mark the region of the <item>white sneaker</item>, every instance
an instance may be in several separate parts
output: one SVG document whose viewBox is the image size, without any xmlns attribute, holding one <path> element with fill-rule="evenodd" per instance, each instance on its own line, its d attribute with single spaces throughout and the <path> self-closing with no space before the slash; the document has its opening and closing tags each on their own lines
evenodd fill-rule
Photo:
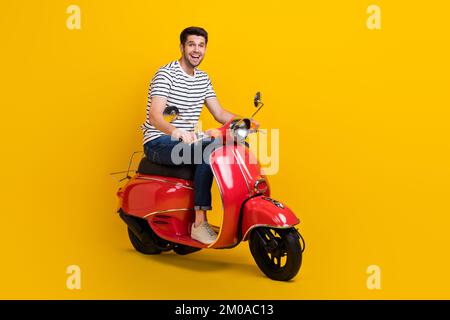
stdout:
<svg viewBox="0 0 450 320">
<path fill-rule="evenodd" d="M 208 222 L 204 221 L 197 228 L 193 222 L 191 229 L 191 238 L 205 244 L 210 244 L 216 241 L 217 235 L 212 229 L 208 223 Z"/>
</svg>

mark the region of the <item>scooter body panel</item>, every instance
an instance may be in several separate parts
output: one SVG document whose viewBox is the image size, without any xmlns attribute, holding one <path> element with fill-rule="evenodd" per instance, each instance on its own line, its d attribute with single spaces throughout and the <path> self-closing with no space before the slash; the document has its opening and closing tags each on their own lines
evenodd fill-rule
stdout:
<svg viewBox="0 0 450 320">
<path fill-rule="evenodd" d="M 195 218 L 194 201 L 194 193 L 192 181 L 170 177 L 151 175 L 137 174 L 123 187 L 119 190 L 117 194 L 119 198 L 119 207 L 127 214 L 141 218 L 146 219 L 153 231 L 160 237 L 169 241 L 186 245 L 203 248 L 208 246 L 190 238 L 190 227 Z"/>
<path fill-rule="evenodd" d="M 246 200 L 257 195 L 258 191 L 254 187 L 256 181 L 266 178 L 259 163 L 247 147 L 241 144 L 229 144 L 216 149 L 211 153 L 210 160 L 211 168 L 220 191 L 223 208 L 223 218 L 221 227 L 216 241 L 210 245 L 206 245 L 190 238 L 191 223 L 195 220 L 194 201 L 194 193 L 192 181 L 162 176 L 139 174 L 135 176 L 123 187 L 117 193 L 119 200 L 119 207 L 127 214 L 146 219 L 157 235 L 166 240 L 195 247 L 225 248 L 234 246 L 240 241 L 238 230 L 242 206 Z M 269 198 L 270 188 L 266 179 L 267 189 L 261 194 Z M 248 224 L 260 222 L 251 220 Z"/>
<path fill-rule="evenodd" d="M 169 177 L 150 175 L 137 174 L 123 187 L 119 190 L 117 194 L 119 198 L 119 206 L 128 214 L 143 218 L 147 217 L 158 212 L 172 211 L 176 209 L 193 209 L 194 198 L 193 185 L 192 181 Z"/>
<path fill-rule="evenodd" d="M 210 157 L 210 164 L 221 195 L 223 206 L 223 222 L 216 242 L 209 246 L 212 248 L 221 248 L 232 247 L 238 243 L 238 232 L 239 220 L 243 203 L 256 192 L 253 187 L 257 180 L 265 177 L 259 164 L 246 146 L 238 144 L 236 145 L 226 145 L 213 151 Z M 268 187 L 264 195 L 269 196 L 270 192 Z"/>
<path fill-rule="evenodd" d="M 247 240 L 251 230 L 256 227 L 263 226 L 268 226 L 276 228 L 289 228 L 301 223 L 292 210 L 285 205 L 275 200 L 265 196 L 257 196 L 247 201 L 244 205 L 242 212 L 242 229 L 243 241 Z"/>
<path fill-rule="evenodd" d="M 195 211 L 192 209 L 185 211 L 174 211 L 163 214 L 156 214 L 152 215 L 147 218 L 149 224 L 153 231 L 160 237 L 166 240 L 176 243 L 199 248 L 205 248 L 209 246 L 192 239 L 190 235 L 190 229 L 192 224 L 195 219 Z"/>
</svg>

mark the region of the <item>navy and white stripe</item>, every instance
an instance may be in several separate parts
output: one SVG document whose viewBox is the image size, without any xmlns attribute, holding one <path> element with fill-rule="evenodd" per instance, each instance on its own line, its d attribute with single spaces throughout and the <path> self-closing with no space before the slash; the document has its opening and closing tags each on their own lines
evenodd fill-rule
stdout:
<svg viewBox="0 0 450 320">
<path fill-rule="evenodd" d="M 208 74 L 200 70 L 195 69 L 193 77 L 185 73 L 178 61 L 173 61 L 159 69 L 153 78 L 150 85 L 146 113 L 146 121 L 142 124 L 141 128 L 143 132 L 143 144 L 159 137 L 164 134 L 149 123 L 149 116 L 151 105 L 151 97 L 156 96 L 167 97 L 167 106 L 177 107 L 180 113 L 178 118 L 171 123 L 175 126 L 180 129 L 193 132 L 195 123 L 197 123 L 204 104 L 206 99 L 216 96 Z"/>
</svg>

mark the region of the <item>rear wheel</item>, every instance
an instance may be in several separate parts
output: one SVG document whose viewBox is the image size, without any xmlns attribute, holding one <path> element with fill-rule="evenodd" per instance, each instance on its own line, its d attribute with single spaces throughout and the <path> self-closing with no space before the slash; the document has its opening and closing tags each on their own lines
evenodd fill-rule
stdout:
<svg viewBox="0 0 450 320">
<path fill-rule="evenodd" d="M 134 248 L 139 252 L 145 254 L 154 255 L 152 254 L 157 254 L 161 253 L 162 250 L 157 247 L 152 241 L 145 242 L 145 243 L 140 240 L 133 232 L 129 227 L 128 229 L 128 233 L 130 241 Z"/>
<path fill-rule="evenodd" d="M 265 227 L 256 228 L 251 232 L 249 244 L 251 253 L 257 265 L 265 275 L 274 280 L 283 281 L 287 281 L 293 278 L 299 271 L 302 261 L 302 248 L 300 244 L 300 236 L 295 228 L 285 229 L 281 229 Z"/>
</svg>

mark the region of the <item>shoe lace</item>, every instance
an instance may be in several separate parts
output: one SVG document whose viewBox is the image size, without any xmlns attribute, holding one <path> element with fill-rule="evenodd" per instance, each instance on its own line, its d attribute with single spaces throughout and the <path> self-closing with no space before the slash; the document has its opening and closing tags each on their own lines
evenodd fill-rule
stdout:
<svg viewBox="0 0 450 320">
<path fill-rule="evenodd" d="M 205 227 L 209 235 L 213 237 L 217 235 L 216 234 L 209 224 L 206 224 Z"/>
</svg>

